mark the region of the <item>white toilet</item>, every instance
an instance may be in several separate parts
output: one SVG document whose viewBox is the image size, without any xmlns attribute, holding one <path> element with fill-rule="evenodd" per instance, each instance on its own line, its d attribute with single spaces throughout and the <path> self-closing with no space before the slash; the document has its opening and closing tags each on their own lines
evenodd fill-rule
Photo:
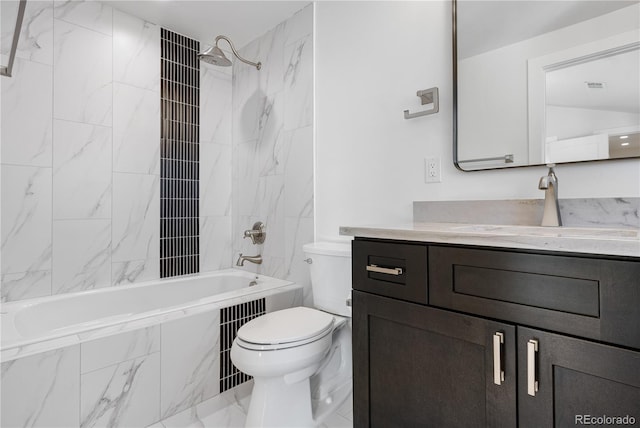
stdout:
<svg viewBox="0 0 640 428">
<path fill-rule="evenodd" d="M 298 307 L 272 312 L 248 322 L 239 329 L 231 350 L 231 359 L 238 369 L 254 377 L 254 385 L 245 426 L 250 427 L 311 427 L 319 425 L 326 417 L 345 401 L 352 389 L 351 342 L 351 310 L 350 303 L 351 281 L 351 242 L 338 243 L 318 242 L 304 245 L 303 249 L 310 262 L 312 292 L 316 309 L 305 307 Z"/>
</svg>

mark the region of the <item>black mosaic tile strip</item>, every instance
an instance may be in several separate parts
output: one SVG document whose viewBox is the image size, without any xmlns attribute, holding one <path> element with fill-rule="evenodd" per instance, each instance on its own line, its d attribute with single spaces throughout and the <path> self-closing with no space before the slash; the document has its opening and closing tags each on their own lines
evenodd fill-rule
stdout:
<svg viewBox="0 0 640 428">
<path fill-rule="evenodd" d="M 199 272 L 199 105 L 200 65 L 197 56 L 199 49 L 199 42 L 162 28 L 161 33 L 161 141 L 160 154 L 161 164 L 160 215 L 160 271 L 161 278 L 190 274 Z"/>
<path fill-rule="evenodd" d="M 266 313 L 266 303 L 265 298 L 256 300 L 221 309 L 220 330 L 220 392 L 225 391 L 241 384 L 253 378 L 252 377 L 238 370 L 233 364 L 230 357 L 231 347 L 236 336 L 238 329 L 247 322 L 257 317 Z"/>
</svg>

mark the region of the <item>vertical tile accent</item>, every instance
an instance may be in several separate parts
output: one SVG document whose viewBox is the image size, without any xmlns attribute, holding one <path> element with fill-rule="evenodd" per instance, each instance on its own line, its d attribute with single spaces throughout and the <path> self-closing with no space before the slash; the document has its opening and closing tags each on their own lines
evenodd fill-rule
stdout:
<svg viewBox="0 0 640 428">
<path fill-rule="evenodd" d="M 199 42 L 162 28 L 161 33 L 161 115 L 162 119 L 161 142 L 161 213 L 160 274 L 162 278 L 199 272 L 199 97 L 200 71 L 198 58 Z"/>
<path fill-rule="evenodd" d="M 264 298 L 244 303 L 221 309 L 220 334 L 220 392 L 226 391 L 251 379 L 252 377 L 238 370 L 232 362 L 230 356 L 231 347 L 233 342 L 240 327 L 251 320 L 266 313 L 266 302 Z"/>
</svg>

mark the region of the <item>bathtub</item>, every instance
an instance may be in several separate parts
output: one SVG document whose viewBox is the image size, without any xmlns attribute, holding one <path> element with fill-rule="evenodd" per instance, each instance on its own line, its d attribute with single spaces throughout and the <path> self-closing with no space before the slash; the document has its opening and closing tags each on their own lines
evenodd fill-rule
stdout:
<svg viewBox="0 0 640 428">
<path fill-rule="evenodd" d="M 1 325 L 0 358 L 2 362 L 115 334 L 142 328 L 178 318 L 253 300 L 300 287 L 292 282 L 232 269 L 177 278 L 170 278 L 128 285 L 109 287 L 88 291 L 30 299 L 2 304 L 0 320 Z"/>
</svg>

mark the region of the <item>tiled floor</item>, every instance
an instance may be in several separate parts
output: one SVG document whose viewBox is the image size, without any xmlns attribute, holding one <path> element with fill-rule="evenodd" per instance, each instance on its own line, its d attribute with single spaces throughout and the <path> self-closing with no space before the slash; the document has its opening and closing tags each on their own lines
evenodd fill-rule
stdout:
<svg viewBox="0 0 640 428">
<path fill-rule="evenodd" d="M 254 383 L 250 381 L 204 402 L 197 406 L 180 413 L 154 425 L 148 428 L 240 428 L 244 427 L 247 406 L 249 405 L 251 390 Z M 353 428 L 352 400 L 350 395 L 346 402 L 325 420 L 318 428 Z"/>
</svg>

